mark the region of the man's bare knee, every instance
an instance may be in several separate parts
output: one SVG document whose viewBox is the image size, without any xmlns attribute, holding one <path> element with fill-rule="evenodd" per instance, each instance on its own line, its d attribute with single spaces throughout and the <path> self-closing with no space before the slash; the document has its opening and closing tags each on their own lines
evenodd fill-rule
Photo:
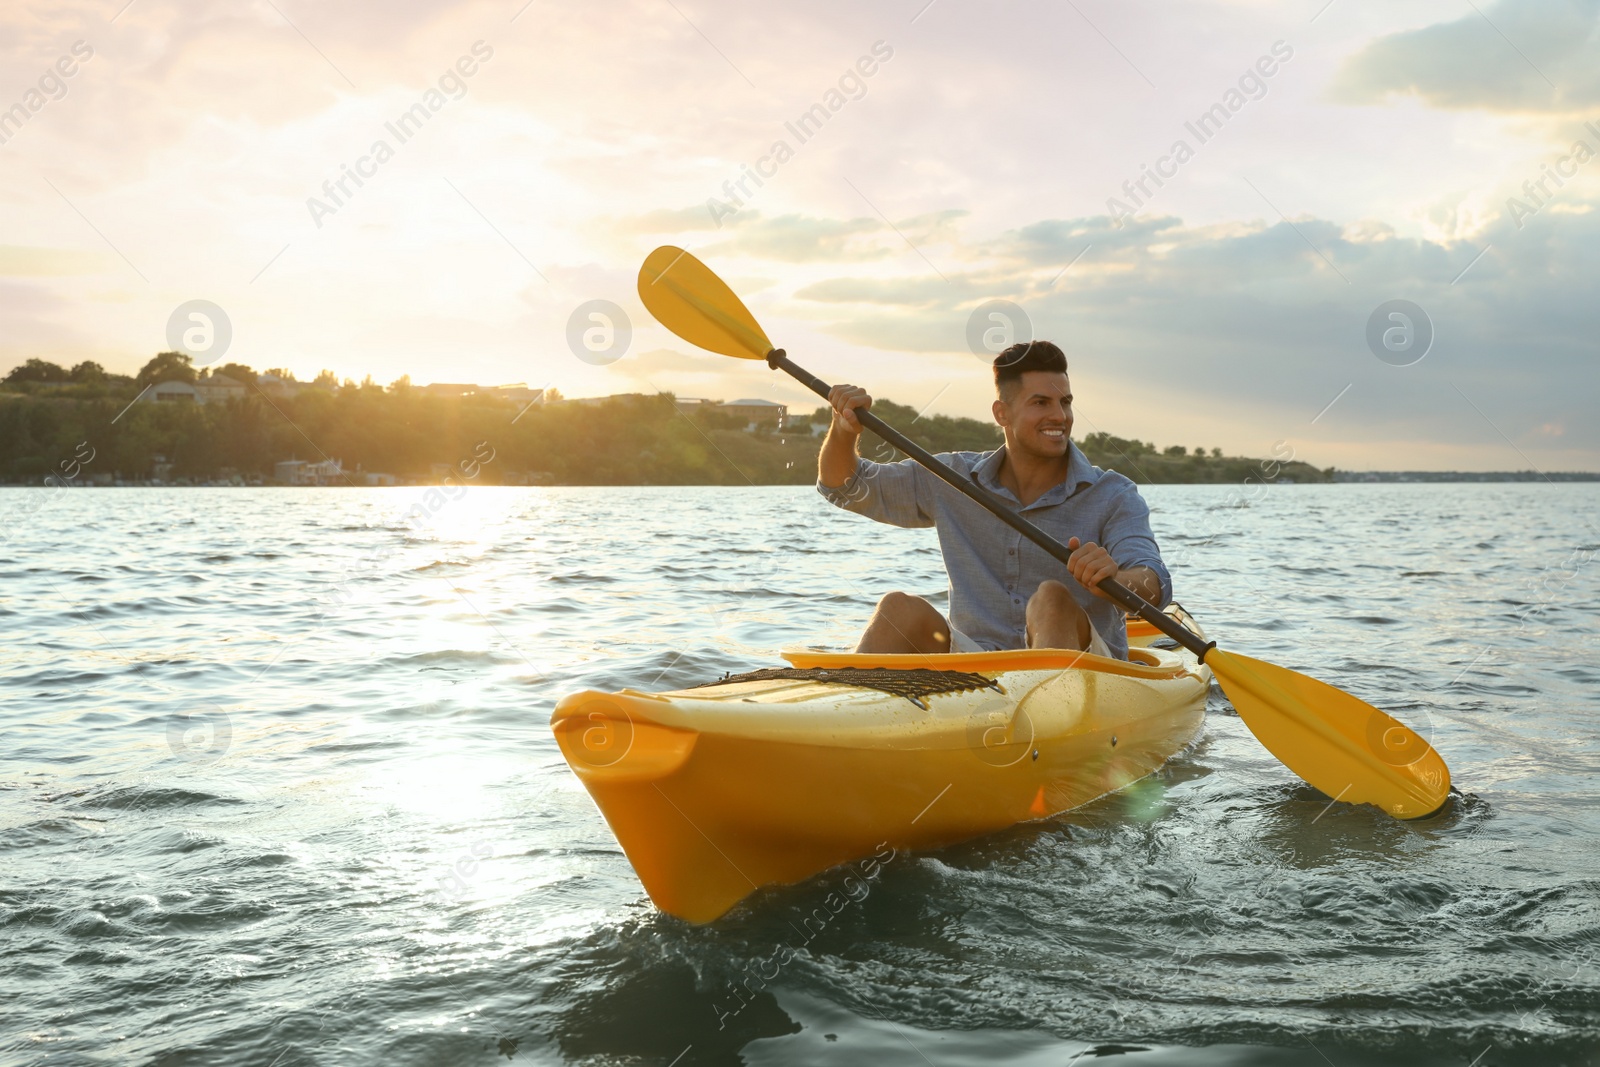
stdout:
<svg viewBox="0 0 1600 1067">
<path fill-rule="evenodd" d="M 880 603 L 879 610 L 889 617 L 894 619 L 909 632 L 913 630 L 930 634 L 943 629 L 943 615 L 922 597 L 897 591 L 886 596 Z"/>
<path fill-rule="evenodd" d="M 1051 579 L 1046 579 L 1040 583 L 1035 595 L 1044 594 L 1048 596 L 1071 596 L 1071 592 L 1065 584 L 1059 581 Z"/>
<path fill-rule="evenodd" d="M 899 613 L 913 611 L 920 607 L 931 607 L 923 598 L 897 590 L 885 594 L 878 603 L 878 610 Z"/>
<path fill-rule="evenodd" d="M 1026 612 L 1026 631 L 1029 647 L 1086 648 L 1091 628 L 1087 614 L 1067 586 L 1057 580 L 1043 581 L 1028 602 Z"/>
<path fill-rule="evenodd" d="M 893 591 L 881 597 L 858 651 L 873 651 L 940 652 L 948 650 L 950 641 L 947 625 L 941 613 L 923 598 L 900 591 Z"/>
<path fill-rule="evenodd" d="M 1054 580 L 1044 580 L 1039 586 L 1029 601 L 1027 608 L 1031 611 L 1050 610 L 1071 613 L 1083 611 L 1081 606 L 1066 585 Z"/>
</svg>

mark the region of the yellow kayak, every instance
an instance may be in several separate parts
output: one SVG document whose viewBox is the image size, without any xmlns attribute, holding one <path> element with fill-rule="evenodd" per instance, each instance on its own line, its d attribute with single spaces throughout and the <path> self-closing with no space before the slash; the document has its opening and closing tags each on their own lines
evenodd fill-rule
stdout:
<svg viewBox="0 0 1600 1067">
<path fill-rule="evenodd" d="M 1211 672 L 1186 651 L 1148 647 L 1160 634 L 1142 621 L 1129 620 L 1130 661 L 1051 649 L 927 656 L 784 652 L 789 667 L 753 672 L 699 687 L 663 693 L 583 691 L 562 699 L 551 724 L 564 755 L 597 804 L 657 908 L 695 923 L 712 921 L 761 886 L 798 882 L 827 869 L 881 851 L 935 848 L 1083 805 L 1154 772 L 1195 737 L 1202 722 Z M 1198 628 L 1182 609 L 1168 609 L 1193 630 Z"/>
</svg>

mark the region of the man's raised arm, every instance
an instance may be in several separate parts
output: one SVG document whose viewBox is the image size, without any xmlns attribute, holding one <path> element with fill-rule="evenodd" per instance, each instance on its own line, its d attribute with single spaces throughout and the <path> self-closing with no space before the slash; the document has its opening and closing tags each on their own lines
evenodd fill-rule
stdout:
<svg viewBox="0 0 1600 1067">
<path fill-rule="evenodd" d="M 857 408 L 869 408 L 872 400 L 865 390 L 846 384 L 832 386 L 828 398 L 833 409 L 831 423 L 818 456 L 819 480 L 824 487 L 835 490 L 841 487 L 856 473 L 858 463 L 858 444 L 862 428 L 854 413 Z"/>
</svg>

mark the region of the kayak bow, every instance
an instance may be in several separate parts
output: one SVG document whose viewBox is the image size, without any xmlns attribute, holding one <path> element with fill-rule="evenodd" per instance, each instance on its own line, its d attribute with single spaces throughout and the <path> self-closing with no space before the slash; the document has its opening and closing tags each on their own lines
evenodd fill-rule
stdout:
<svg viewBox="0 0 1600 1067">
<path fill-rule="evenodd" d="M 1210 671 L 1189 652 L 1133 647 L 1129 662 L 1056 649 L 921 656 L 785 653 L 791 668 L 665 693 L 584 691 L 568 697 L 556 707 L 551 724 L 565 757 L 599 807 L 657 908 L 692 922 L 710 922 L 761 886 L 792 883 L 891 845 L 896 850 L 933 848 L 1069 810 L 1146 777 L 1192 741 L 1202 722 Z"/>
</svg>

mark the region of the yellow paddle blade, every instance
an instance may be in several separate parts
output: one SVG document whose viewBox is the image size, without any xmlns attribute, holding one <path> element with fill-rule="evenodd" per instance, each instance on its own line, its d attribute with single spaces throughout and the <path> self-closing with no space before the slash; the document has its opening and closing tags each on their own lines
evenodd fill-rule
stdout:
<svg viewBox="0 0 1600 1067">
<path fill-rule="evenodd" d="M 1238 713 L 1256 737 L 1277 758 L 1308 783 L 1337 800 L 1353 803 L 1370 803 L 1399 818 L 1415 818 L 1433 813 L 1447 800 L 1451 778 L 1445 762 L 1426 741 L 1386 713 L 1334 687 L 1285 668 L 1214 648 L 1205 658 Z"/>
<path fill-rule="evenodd" d="M 765 360 L 773 345 L 738 296 L 713 272 L 692 254 L 674 246 L 661 246 L 648 255 L 639 273 L 638 292 L 645 306 L 659 322 L 677 336 L 702 349 L 739 358 Z"/>
</svg>

